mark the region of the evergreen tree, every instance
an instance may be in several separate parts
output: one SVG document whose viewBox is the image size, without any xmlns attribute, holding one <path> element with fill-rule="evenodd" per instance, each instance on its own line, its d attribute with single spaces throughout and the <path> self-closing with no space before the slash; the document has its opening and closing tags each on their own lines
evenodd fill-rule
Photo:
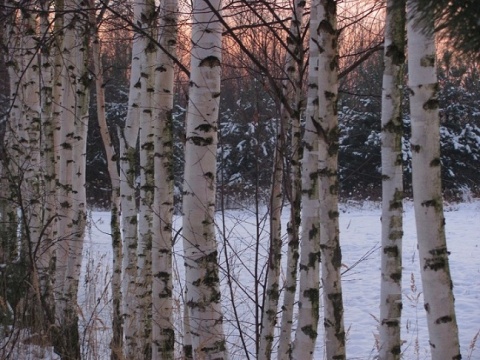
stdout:
<svg viewBox="0 0 480 360">
<path fill-rule="evenodd" d="M 420 27 L 426 33 L 432 34 L 436 30 L 447 39 L 448 44 L 461 52 L 474 55 L 480 58 L 480 23 L 478 19 L 480 11 L 480 2 L 476 0 L 415 0 L 412 5 L 420 16 L 416 17 L 415 25 Z M 432 28 L 429 24 L 429 18 L 431 15 L 436 22 L 436 26 Z"/>
</svg>

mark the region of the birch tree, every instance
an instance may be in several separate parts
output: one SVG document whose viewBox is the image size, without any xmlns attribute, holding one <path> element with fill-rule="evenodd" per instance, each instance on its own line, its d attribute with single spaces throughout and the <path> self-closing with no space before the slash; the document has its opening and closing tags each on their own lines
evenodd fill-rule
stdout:
<svg viewBox="0 0 480 360">
<path fill-rule="evenodd" d="M 318 156 L 319 164 L 318 172 L 319 178 L 321 257 L 322 284 L 324 305 L 324 320 L 326 351 L 326 357 L 330 359 L 345 359 L 345 334 L 343 316 L 343 305 L 340 268 L 341 264 L 341 252 L 339 240 L 338 184 L 338 140 L 339 134 L 337 109 L 338 87 L 338 50 L 337 13 L 336 0 L 319 0 L 318 15 L 319 22 L 318 33 L 319 60 L 318 73 L 318 122 L 314 122 L 319 140 Z"/>
<path fill-rule="evenodd" d="M 22 315 L 22 323 L 26 326 L 30 326 L 36 331 L 42 331 L 43 319 L 42 301 L 37 264 L 37 257 L 42 235 L 41 202 L 40 145 L 40 123 L 39 72 L 36 55 L 38 49 L 34 40 L 38 34 L 33 3 L 25 2 L 21 9 L 14 3 L 8 2 L 2 13 L 5 17 L 5 27 L 2 33 L 2 44 L 5 50 L 5 58 L 10 80 L 10 96 L 5 126 L 5 133 L 2 146 L 2 187 L 2 205 L 1 222 L 2 240 L 1 253 L 5 266 L 4 274 L 6 274 L 3 286 L 13 288 L 18 300 L 11 304 L 7 296 L 1 300 L 14 309 L 7 310 L 6 325 L 17 316 Z M 21 279 L 21 284 L 12 284 L 12 279 L 7 278 Z"/>
<path fill-rule="evenodd" d="M 302 24 L 306 1 L 294 1 L 291 22 L 287 40 L 288 48 L 286 53 L 285 70 L 287 78 L 284 82 L 284 96 L 291 102 L 290 125 L 291 135 L 290 174 L 286 175 L 291 178 L 286 187 L 290 202 L 290 218 L 287 226 L 288 242 L 286 275 L 280 327 L 280 336 L 278 350 L 278 359 L 285 359 L 289 356 L 291 349 L 291 334 L 293 319 L 293 312 L 297 281 L 299 238 L 301 203 L 301 168 L 300 163 L 302 154 L 301 137 L 301 128 L 300 119 L 302 111 L 304 95 L 302 85 L 304 65 L 303 32 L 304 28 Z"/>
<path fill-rule="evenodd" d="M 138 231 L 138 226 L 136 198 L 136 167 L 137 157 L 136 152 L 142 105 L 142 74 L 148 42 L 144 34 L 135 34 L 132 47 L 132 59 L 130 73 L 130 84 L 127 116 L 124 127 L 120 132 L 120 185 L 121 207 L 121 219 L 123 240 L 122 283 L 122 308 L 124 324 L 124 356 L 130 359 L 136 359 L 142 354 L 138 352 L 136 337 L 136 291 Z M 147 29 L 148 19 L 145 14 L 146 10 L 144 1 L 140 0 L 133 3 L 134 16 L 132 21 L 142 29 Z"/>
<path fill-rule="evenodd" d="M 44 3 L 25 2 L 21 4 L 8 3 L 4 10 L 5 28 L 2 35 L 9 36 L 2 39 L 5 47 L 11 95 L 3 145 L 2 168 L 2 201 L 6 206 L 1 215 L 2 227 L 2 254 L 7 265 L 19 261 L 28 265 L 28 293 L 19 295 L 25 298 L 28 309 L 21 310 L 32 314 L 32 327 L 43 334 L 53 323 L 52 270 L 53 221 L 55 212 L 52 208 L 56 201 L 53 188 L 55 179 L 49 164 L 53 158 L 53 147 L 50 142 L 53 129 L 49 126 L 52 114 L 51 83 L 51 70 L 49 52 L 51 39 L 49 26 L 44 15 L 49 12 L 41 12 L 48 6 Z M 21 237 L 17 239 L 17 229 L 21 229 Z M 20 240 L 21 250 L 18 246 Z"/>
<path fill-rule="evenodd" d="M 263 304 L 258 358 L 267 360 L 271 358 L 274 336 L 275 327 L 277 320 L 278 303 L 280 295 L 280 281 L 282 246 L 281 217 L 284 200 L 282 191 L 284 171 L 284 162 L 286 147 L 286 132 L 290 118 L 289 113 L 282 107 L 280 119 L 277 126 L 277 132 L 275 146 L 274 161 L 271 190 L 269 202 L 269 209 L 270 213 L 269 220 L 269 243 L 265 286 Z"/>
<path fill-rule="evenodd" d="M 193 5 L 193 14 L 190 87 L 186 131 L 183 209 L 183 242 L 185 258 L 186 280 L 186 302 L 189 312 L 193 357 L 197 359 L 211 358 L 220 360 L 227 358 L 225 339 L 223 329 L 217 247 L 214 222 L 216 174 L 217 119 L 219 110 L 222 33 L 222 27 L 217 17 L 220 7 L 220 0 L 194 0 Z"/>
<path fill-rule="evenodd" d="M 14 194 L 12 199 L 17 200 L 10 205 L 15 208 L 18 206 L 20 235 L 20 255 L 19 262 L 25 265 L 28 270 L 28 279 L 29 287 L 26 293 L 20 295 L 24 300 L 24 306 L 19 310 L 25 313 L 32 313 L 30 326 L 41 332 L 44 324 L 44 313 L 42 307 L 42 295 L 39 276 L 40 267 L 38 262 L 42 243 L 43 225 L 42 227 L 43 178 L 41 170 L 41 120 L 38 48 L 35 40 L 38 35 L 38 28 L 35 13 L 35 3 L 25 2 L 16 17 L 15 10 L 10 21 L 13 39 L 18 34 L 18 49 L 12 53 L 15 65 L 10 73 L 16 83 L 11 85 L 15 90 L 13 105 L 18 104 L 18 110 L 10 120 L 17 120 L 10 137 L 14 149 L 13 156 L 14 160 L 11 169 L 14 175 L 12 179 Z M 15 237 L 12 241 L 16 242 Z"/>
<path fill-rule="evenodd" d="M 66 25 L 60 45 L 61 58 L 67 65 L 60 64 L 61 70 L 59 81 L 61 88 L 58 105 L 60 129 L 58 135 L 60 147 L 56 149 L 56 156 L 58 160 L 58 183 L 57 200 L 60 206 L 59 213 L 58 231 L 61 237 L 57 242 L 55 251 L 56 261 L 55 288 L 55 310 L 59 328 L 66 327 L 67 319 L 67 304 L 68 300 L 64 292 L 66 287 L 66 276 L 69 251 L 69 246 L 72 237 L 73 207 L 72 193 L 73 185 L 73 172 L 74 160 L 73 156 L 74 138 L 73 140 L 75 117 L 75 90 L 73 81 L 79 77 L 73 72 L 76 68 L 74 51 L 75 45 L 75 4 L 71 1 L 66 1 L 65 5 L 58 3 L 56 9 Z M 67 346 L 64 343 L 58 351 L 63 352 Z M 62 15 L 66 9 L 70 10 L 68 14 Z"/>
<path fill-rule="evenodd" d="M 73 144 L 72 134 L 74 133 L 74 93 L 67 68 L 62 66 L 61 74 L 58 82 L 61 89 L 58 106 L 60 122 L 61 124 L 61 130 L 56 133 L 60 141 L 59 144 L 62 148 L 62 154 L 60 154 L 60 148 L 56 149 L 55 156 L 59 159 L 58 164 L 59 170 L 57 179 L 59 186 L 57 193 L 57 202 L 60 204 L 58 230 L 63 238 L 57 242 L 55 251 L 56 263 L 55 284 L 56 318 L 60 324 L 64 323 L 66 307 L 66 299 L 64 294 L 65 282 L 65 276 L 68 258 L 68 244 L 71 233 L 70 228 L 73 217 L 71 210 L 72 205 L 71 199 L 73 156 L 72 154 Z M 66 62 L 72 64 L 72 56 L 66 56 L 74 46 L 74 37 L 72 25 L 65 32 L 63 37 L 65 40 L 60 43 L 60 51 Z M 73 10 L 69 18 L 63 16 L 64 8 L 59 6 L 56 9 L 68 25 L 72 20 Z M 70 108 L 67 109 L 65 104 L 70 104 Z"/>
<path fill-rule="evenodd" d="M 86 187 L 86 149 L 88 128 L 89 112 L 91 75 L 88 67 L 90 58 L 90 33 L 88 15 L 88 6 L 86 2 L 81 1 L 76 3 L 75 36 L 75 46 L 74 51 L 76 71 L 77 77 L 74 85 L 75 97 L 74 146 L 73 151 L 74 162 L 72 184 L 73 206 L 74 216 L 72 226 L 73 239 L 69 247 L 69 255 L 66 274 L 67 280 L 72 279 L 65 290 L 68 295 L 70 306 L 76 303 L 82 261 L 83 247 L 87 218 Z"/>
<path fill-rule="evenodd" d="M 54 241 L 58 235 L 56 229 L 57 214 L 56 187 L 56 178 L 55 135 L 55 117 L 53 113 L 53 85 L 54 77 L 53 54 L 55 53 L 54 38 L 51 32 L 50 20 L 48 16 L 50 8 L 50 3 L 46 0 L 40 1 L 40 33 L 44 40 L 45 44 L 41 47 L 40 54 L 40 91 L 42 136 L 41 147 L 43 154 L 42 166 L 43 168 L 44 193 L 43 212 L 43 236 L 41 248 L 39 250 L 39 266 L 40 286 L 42 290 L 43 302 L 44 309 L 47 313 L 47 320 L 49 324 L 54 324 L 53 272 L 55 267 L 53 254 L 54 250 Z"/>
<path fill-rule="evenodd" d="M 111 183 L 111 219 L 110 226 L 112 239 L 113 259 L 113 268 L 111 288 L 112 288 L 112 304 L 113 308 L 112 323 L 111 359 L 116 360 L 120 359 L 121 355 L 123 340 L 123 331 L 121 313 L 121 275 L 122 253 L 122 244 L 120 222 L 120 179 L 116 161 L 117 155 L 114 148 L 111 135 L 108 129 L 105 108 L 105 94 L 103 72 L 101 60 L 101 39 L 100 39 L 94 0 L 90 0 L 90 25 L 92 33 L 92 53 L 93 71 L 95 80 L 95 84 L 97 108 L 97 115 L 102 141 L 104 146 L 108 172 Z"/>
<path fill-rule="evenodd" d="M 45 15 L 42 11 L 37 22 L 37 11 L 46 9 L 48 5 L 44 3 L 38 4 L 31 2 L 22 9 L 24 41 L 23 85 L 22 106 L 26 133 L 29 141 L 24 143 L 23 150 L 27 156 L 23 165 L 23 178 L 25 185 L 20 196 L 24 203 L 21 205 L 24 228 L 24 235 L 28 244 L 28 261 L 30 265 L 30 282 L 32 289 L 34 302 L 31 310 L 34 315 L 32 327 L 44 334 L 54 322 L 53 316 L 52 275 L 52 262 L 53 230 L 52 226 L 55 216 L 54 206 L 55 202 L 51 164 L 53 155 L 52 133 L 53 129 L 49 126 L 52 115 L 51 110 L 51 73 L 49 52 L 50 42 L 50 29 Z M 44 40 L 42 46 L 37 42 L 38 36 Z"/>
<path fill-rule="evenodd" d="M 382 94 L 382 227 L 381 297 L 380 302 L 380 344 L 379 355 L 381 359 L 400 359 L 401 347 L 401 339 L 400 335 L 401 325 L 402 295 L 401 289 L 402 269 L 403 204 L 402 203 L 403 195 L 402 118 L 402 103 L 405 51 L 405 1 L 387 1 L 385 32 L 383 90 Z"/>
<path fill-rule="evenodd" d="M 9 185 L 5 189 L 5 207 L 2 212 L 2 220 L 7 221 L 5 232 L 6 237 L 2 243 L 5 257 L 12 261 L 19 257 L 18 237 L 17 235 L 19 222 L 18 215 L 18 190 L 17 186 L 20 182 L 20 168 L 21 138 L 18 132 L 20 126 L 21 116 L 21 82 L 22 63 L 20 54 L 21 44 L 17 18 L 18 18 L 18 10 L 12 1 L 6 1 L 5 4 L 4 14 L 6 19 L 2 36 L 2 41 L 6 49 L 5 56 L 5 62 L 9 79 L 9 110 L 5 125 L 5 132 L 3 140 L 4 153 L 2 155 L 3 174 L 3 179 L 6 185 Z"/>
<path fill-rule="evenodd" d="M 137 330 L 136 339 L 138 350 L 145 358 L 151 358 L 151 323 L 152 281 L 151 273 L 153 224 L 154 176 L 154 130 L 152 104 L 154 91 L 154 62 L 156 55 L 157 49 L 153 42 L 156 16 L 155 9 L 155 4 L 153 0 L 144 1 L 142 16 L 146 40 L 144 51 L 144 58 L 139 85 L 141 93 L 141 98 L 140 102 L 141 110 L 140 114 L 139 141 L 140 194 L 138 214 L 139 218 L 137 254 L 137 267 L 135 291 L 136 295 L 136 325 Z"/>
<path fill-rule="evenodd" d="M 58 323 L 58 330 L 63 336 L 56 336 L 56 349 L 62 356 L 76 359 L 80 357 L 80 346 L 78 329 L 77 296 L 83 247 L 83 242 L 86 220 L 85 166 L 86 146 L 86 138 L 88 119 L 89 89 L 89 76 L 87 68 L 89 33 L 87 29 L 88 23 L 85 12 L 86 4 L 73 0 L 69 0 L 62 3 L 58 1 L 56 10 L 61 14 L 65 11 L 63 18 L 64 29 L 61 50 L 62 69 L 60 74 L 61 90 L 59 97 L 59 117 L 61 126 L 59 133 L 59 147 L 57 151 L 59 162 L 58 180 L 60 189 L 57 193 L 59 205 L 59 216 L 58 231 L 61 237 L 57 243 L 56 252 L 56 277 L 55 281 L 56 297 L 56 319 Z"/>
<path fill-rule="evenodd" d="M 450 273 L 445 231 L 445 222 L 441 189 L 441 169 L 439 141 L 438 86 L 436 72 L 436 50 L 433 32 L 433 17 L 413 10 L 413 1 L 407 2 L 408 10 L 407 32 L 408 40 L 408 84 L 410 92 L 412 167 L 414 204 L 422 282 L 432 358 L 439 359 L 461 359 L 458 336 L 458 328 L 455 314 L 452 279 Z M 428 27 L 429 31 L 421 31 L 417 25 L 422 14 L 424 26 Z"/>
<path fill-rule="evenodd" d="M 269 222 L 270 243 L 268 249 L 266 280 L 263 305 L 258 359 L 271 359 L 275 326 L 277 322 L 278 303 L 280 295 L 280 279 L 282 248 L 281 217 L 282 213 L 283 201 L 282 190 L 284 166 L 284 153 L 286 149 L 286 136 L 285 132 L 288 125 L 289 116 L 287 112 L 283 109 L 278 126 L 274 158 L 274 166 L 272 178 L 272 185 L 269 204 L 270 217 Z"/>
<path fill-rule="evenodd" d="M 319 278 L 320 272 L 320 229 L 318 175 L 318 137 L 316 131 L 318 127 L 318 58 L 319 54 L 318 39 L 319 20 L 318 15 L 318 2 L 313 2 L 310 11 L 310 28 L 307 103 L 302 168 L 302 222 L 301 243 L 299 265 L 299 284 L 298 319 L 292 351 L 291 358 L 300 360 L 313 358 L 317 334 L 320 306 Z"/>
<path fill-rule="evenodd" d="M 174 359 L 175 331 L 172 318 L 173 312 L 172 251 L 173 207 L 174 203 L 173 192 L 173 122 L 174 64 L 171 56 L 175 56 L 177 44 L 177 30 L 178 6 L 176 0 L 166 0 L 160 5 L 159 18 L 159 30 L 158 41 L 166 51 L 158 50 L 155 65 L 155 95 L 153 105 L 153 120 L 155 128 L 154 146 L 155 150 L 155 190 L 153 206 L 153 214 L 152 275 L 153 276 L 152 291 L 152 360 L 169 359 Z"/>
</svg>

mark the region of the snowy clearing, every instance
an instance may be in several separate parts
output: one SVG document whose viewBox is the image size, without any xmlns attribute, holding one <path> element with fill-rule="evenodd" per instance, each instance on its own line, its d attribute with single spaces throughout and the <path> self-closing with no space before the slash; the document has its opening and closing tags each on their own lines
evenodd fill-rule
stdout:
<svg viewBox="0 0 480 360">
<path fill-rule="evenodd" d="M 353 360 L 374 359 L 376 353 L 375 342 L 378 320 L 380 276 L 380 208 L 378 204 L 366 202 L 362 204 L 352 203 L 341 206 L 340 226 L 344 268 L 343 285 L 345 312 L 345 324 L 347 331 L 347 358 Z M 468 203 L 452 204 L 445 206 L 447 239 L 450 252 L 450 262 L 456 300 L 456 308 L 463 359 L 480 359 L 480 350 L 475 349 L 475 342 L 480 330 L 480 219 L 480 200 Z M 109 213 L 93 211 L 91 215 L 91 224 L 85 246 L 85 255 L 79 301 L 81 308 L 81 321 L 83 340 L 83 359 L 106 359 L 109 351 L 110 294 L 109 283 L 112 257 L 109 233 Z M 227 255 L 230 261 L 235 301 L 238 306 L 241 324 L 250 351 L 254 352 L 253 328 L 254 311 L 253 300 L 253 271 L 256 230 L 254 213 L 246 210 L 232 210 L 225 213 L 225 231 L 228 238 Z M 403 302 L 402 337 L 404 341 L 402 349 L 405 359 L 429 359 L 428 337 L 423 307 L 422 290 L 419 273 L 413 208 L 411 203 L 406 203 L 404 221 L 405 229 L 403 253 Z M 225 324 L 232 359 L 246 359 L 240 344 L 237 327 L 233 320 L 229 291 L 224 284 L 222 292 L 225 309 Z M 181 241 L 177 241 L 175 247 L 177 280 L 183 278 L 183 267 Z M 267 229 L 265 222 L 259 236 L 264 239 L 261 245 L 261 257 L 265 256 Z M 321 337 L 318 342 L 315 359 L 323 359 L 323 347 Z M 181 335 L 180 305 L 178 305 L 177 324 Z M 25 348 L 25 358 L 40 359 L 37 354 L 28 356 Z M 182 291 L 177 281 L 176 296 L 180 297 Z M 220 215 L 218 221 L 220 235 L 222 222 Z M 224 258 L 223 246 L 219 247 L 223 262 Z M 51 355 L 45 354 L 45 359 L 54 359 Z M 284 211 L 285 223 L 289 211 Z M 176 224 L 178 230 L 180 223 L 178 218 Z M 320 326 L 318 334 L 323 334 Z"/>
</svg>

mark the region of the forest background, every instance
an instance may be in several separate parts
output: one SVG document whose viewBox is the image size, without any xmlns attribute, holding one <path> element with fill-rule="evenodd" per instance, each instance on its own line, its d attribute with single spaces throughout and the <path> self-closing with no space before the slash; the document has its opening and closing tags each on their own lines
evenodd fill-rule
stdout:
<svg viewBox="0 0 480 360">
<path fill-rule="evenodd" d="M 341 14 L 342 40 L 340 51 L 342 78 L 340 82 L 339 119 L 341 130 L 339 162 L 340 190 L 343 199 L 379 199 L 381 194 L 380 126 L 383 65 L 383 23 L 381 2 L 365 9 L 360 8 L 362 2 L 356 2 Z M 219 121 L 220 125 L 219 168 L 224 180 L 218 190 L 234 202 L 253 199 L 256 187 L 260 187 L 265 202 L 270 190 L 272 163 L 280 105 L 259 70 L 236 49 L 227 47 L 224 62 Z M 457 199 L 466 191 L 478 195 L 480 175 L 475 169 L 479 161 L 480 109 L 479 65 L 475 57 L 463 56 L 458 52 L 441 45 L 438 56 L 439 97 L 441 124 L 442 184 L 447 197 Z M 102 36 L 107 116 L 113 135 L 117 126 L 122 126 L 126 118 L 131 50 L 131 31 L 122 25 L 119 30 L 117 23 L 122 21 L 115 17 L 105 20 L 105 31 Z M 96 116 L 96 103 L 93 97 L 91 103 L 87 159 L 87 191 L 90 205 L 101 207 L 108 206 L 110 195 L 108 173 Z M 188 89 L 188 81 L 179 73 L 176 82 L 174 118 L 175 130 L 175 175 L 176 193 L 181 194 L 183 170 L 183 141 Z M 275 49 L 275 43 L 269 30 L 255 27 L 255 42 L 245 33 L 242 38 L 249 40 L 256 49 L 258 59 L 265 62 L 272 71 L 282 72 L 282 53 Z M 411 196 L 411 150 L 409 146 L 410 127 L 407 96 L 405 96 L 403 153 L 406 196 Z M 188 63 L 188 47 L 183 55 L 183 63 Z M 264 50 L 257 42 L 270 47 Z"/>
</svg>

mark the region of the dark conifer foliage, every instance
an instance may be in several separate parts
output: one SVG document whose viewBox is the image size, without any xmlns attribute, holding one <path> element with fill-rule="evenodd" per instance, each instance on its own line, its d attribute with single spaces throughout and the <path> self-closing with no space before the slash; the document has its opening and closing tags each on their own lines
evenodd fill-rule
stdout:
<svg viewBox="0 0 480 360">
<path fill-rule="evenodd" d="M 480 2 L 477 0 L 417 0 L 411 2 L 418 10 L 424 14 L 429 14 L 433 13 L 436 20 L 435 28 L 441 36 L 449 40 L 447 44 L 466 54 L 471 54 L 480 57 L 480 24 L 479 20 L 480 8 Z M 424 29 L 424 24 L 418 24 Z"/>
<path fill-rule="evenodd" d="M 275 128 L 278 117 L 276 103 L 263 90 L 258 80 L 243 78 L 235 81 L 226 81 L 223 85 L 225 89 L 222 99 L 219 128 L 220 134 L 218 177 L 218 189 L 224 192 L 231 206 L 236 202 L 252 199 L 257 185 L 265 198 L 270 185 Z M 480 73 L 475 63 L 456 56 L 452 51 L 439 55 L 438 70 L 440 90 L 439 94 L 441 125 L 442 177 L 443 188 L 449 196 L 461 194 L 468 189 L 476 194 L 479 190 L 480 174 L 476 169 L 480 156 Z M 339 106 L 340 134 L 340 184 L 342 197 L 347 198 L 379 197 L 381 192 L 380 121 L 381 58 L 380 54 L 357 68 L 342 85 Z M 88 162 L 88 187 L 90 202 L 107 207 L 108 203 L 98 204 L 99 199 L 108 202 L 109 185 L 106 165 L 95 118 L 95 108 L 90 111 L 92 119 L 89 137 Z M 183 171 L 183 131 L 186 108 L 183 97 L 179 93 L 174 111 L 175 161 L 175 189 L 178 205 L 181 192 Z M 117 133 L 117 126 L 121 126 L 126 110 L 126 101 L 124 87 L 118 85 L 111 87 L 107 85 L 110 95 L 107 101 L 107 117 L 113 134 Z M 411 154 L 409 141 L 410 133 L 409 113 L 405 112 L 404 119 L 403 157 L 406 195 L 411 192 Z"/>
</svg>

